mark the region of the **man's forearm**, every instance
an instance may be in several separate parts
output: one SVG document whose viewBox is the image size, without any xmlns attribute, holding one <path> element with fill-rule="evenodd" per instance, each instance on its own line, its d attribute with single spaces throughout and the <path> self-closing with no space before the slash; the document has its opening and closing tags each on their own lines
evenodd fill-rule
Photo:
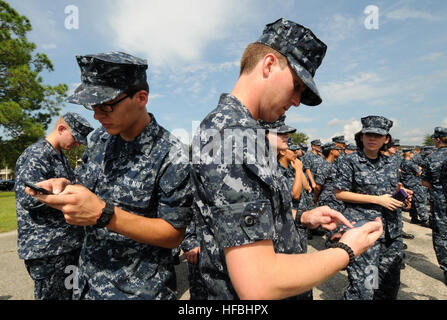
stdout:
<svg viewBox="0 0 447 320">
<path fill-rule="evenodd" d="M 177 229 L 163 219 L 157 218 L 148 218 L 127 212 L 115 206 L 115 212 L 107 228 L 121 234 L 138 242 L 166 248 L 175 248 L 180 245 L 184 237 L 186 228 Z"/>
</svg>

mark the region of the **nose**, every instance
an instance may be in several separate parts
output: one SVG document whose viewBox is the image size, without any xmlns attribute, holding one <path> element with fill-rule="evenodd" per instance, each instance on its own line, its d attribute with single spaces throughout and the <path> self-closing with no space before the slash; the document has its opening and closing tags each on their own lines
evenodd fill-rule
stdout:
<svg viewBox="0 0 447 320">
<path fill-rule="evenodd" d="M 292 97 L 292 105 L 296 107 L 299 107 L 301 100 L 301 93 L 294 93 L 294 95 Z"/>
<path fill-rule="evenodd" d="M 95 120 L 99 120 L 105 117 L 107 113 L 102 111 L 98 108 L 94 108 L 94 118 Z"/>
</svg>

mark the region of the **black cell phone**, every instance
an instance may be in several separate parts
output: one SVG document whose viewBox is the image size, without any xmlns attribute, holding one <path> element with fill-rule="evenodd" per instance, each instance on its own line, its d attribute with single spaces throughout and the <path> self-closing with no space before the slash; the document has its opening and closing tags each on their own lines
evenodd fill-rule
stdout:
<svg viewBox="0 0 447 320">
<path fill-rule="evenodd" d="M 53 194 L 53 193 L 32 183 L 30 182 L 25 182 L 25 186 L 26 186 L 30 188 L 39 193 L 47 195 Z"/>
<path fill-rule="evenodd" d="M 404 190 L 403 189 L 399 189 L 399 190 L 394 193 L 393 193 L 392 197 L 397 200 L 403 202 L 408 196 Z"/>
</svg>

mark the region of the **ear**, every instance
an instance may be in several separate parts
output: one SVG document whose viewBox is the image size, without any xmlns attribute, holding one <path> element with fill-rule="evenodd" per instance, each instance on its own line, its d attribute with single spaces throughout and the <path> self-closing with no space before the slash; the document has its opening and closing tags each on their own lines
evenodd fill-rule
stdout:
<svg viewBox="0 0 447 320">
<path fill-rule="evenodd" d="M 263 78 L 268 78 L 272 70 L 272 68 L 274 64 L 277 59 L 275 55 L 273 54 L 267 54 L 262 61 L 262 66 Z"/>
<path fill-rule="evenodd" d="M 57 130 L 60 135 L 64 133 L 64 131 L 68 130 L 67 129 L 66 126 L 62 125 L 64 124 L 60 124 L 57 126 Z"/>
<path fill-rule="evenodd" d="M 144 90 L 140 90 L 134 95 L 134 99 L 136 99 L 136 101 L 139 107 L 145 107 L 148 101 L 148 92 Z"/>
</svg>

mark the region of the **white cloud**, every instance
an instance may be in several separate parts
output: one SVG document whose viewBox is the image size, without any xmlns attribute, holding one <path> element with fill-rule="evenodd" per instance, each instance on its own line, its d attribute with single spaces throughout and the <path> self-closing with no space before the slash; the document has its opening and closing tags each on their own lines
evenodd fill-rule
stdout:
<svg viewBox="0 0 447 320">
<path fill-rule="evenodd" d="M 43 44 L 41 45 L 42 49 L 46 50 L 55 49 L 57 48 L 57 45 L 54 43 L 50 43 L 48 44 Z"/>
<path fill-rule="evenodd" d="M 191 62 L 200 61 L 204 52 L 210 45 L 237 33 L 242 17 L 250 1 L 242 2 L 234 0 L 221 0 L 211 1 L 203 0 L 181 1 L 169 0 L 163 1 L 115 0 L 108 8 L 108 15 L 109 35 L 120 48 L 125 48 L 127 52 L 132 52 L 148 57 L 149 62 L 152 66 L 177 68 Z"/>
<path fill-rule="evenodd" d="M 419 58 L 420 61 L 424 61 L 435 62 L 444 58 L 444 52 L 433 52 Z"/>
<path fill-rule="evenodd" d="M 347 140 L 351 142 L 354 141 L 354 135 L 362 129 L 362 126 L 360 121 L 358 120 L 351 120 L 350 122 L 344 125 L 344 130 L 343 130 L 345 138 L 345 140 Z"/>
<path fill-rule="evenodd" d="M 447 116 L 443 121 L 442 125 L 443 127 L 447 127 Z"/>
<path fill-rule="evenodd" d="M 348 120 L 343 120 L 336 118 L 332 119 L 327 123 L 328 126 L 333 127 L 340 126 L 344 126 L 353 122 L 355 119 L 352 118 Z"/>
<path fill-rule="evenodd" d="M 386 13 L 385 16 L 390 19 L 398 20 L 400 21 L 410 19 L 421 19 L 429 21 L 437 21 L 442 19 L 438 17 L 437 17 L 432 14 L 428 12 L 407 8 L 400 8 Z"/>
<path fill-rule="evenodd" d="M 313 119 L 311 118 L 303 117 L 302 115 L 295 113 L 292 112 L 294 111 L 289 111 L 286 115 L 286 123 L 294 124 L 295 123 L 309 123 L 313 121 Z"/>
<path fill-rule="evenodd" d="M 349 16 L 337 13 L 330 17 L 323 20 L 319 25 L 319 29 L 322 30 L 321 35 L 321 39 L 327 39 L 327 41 L 336 42 L 345 40 L 349 38 L 353 38 L 356 32 L 357 31 L 361 30 L 362 21 L 358 17 L 357 19 Z"/>
</svg>

